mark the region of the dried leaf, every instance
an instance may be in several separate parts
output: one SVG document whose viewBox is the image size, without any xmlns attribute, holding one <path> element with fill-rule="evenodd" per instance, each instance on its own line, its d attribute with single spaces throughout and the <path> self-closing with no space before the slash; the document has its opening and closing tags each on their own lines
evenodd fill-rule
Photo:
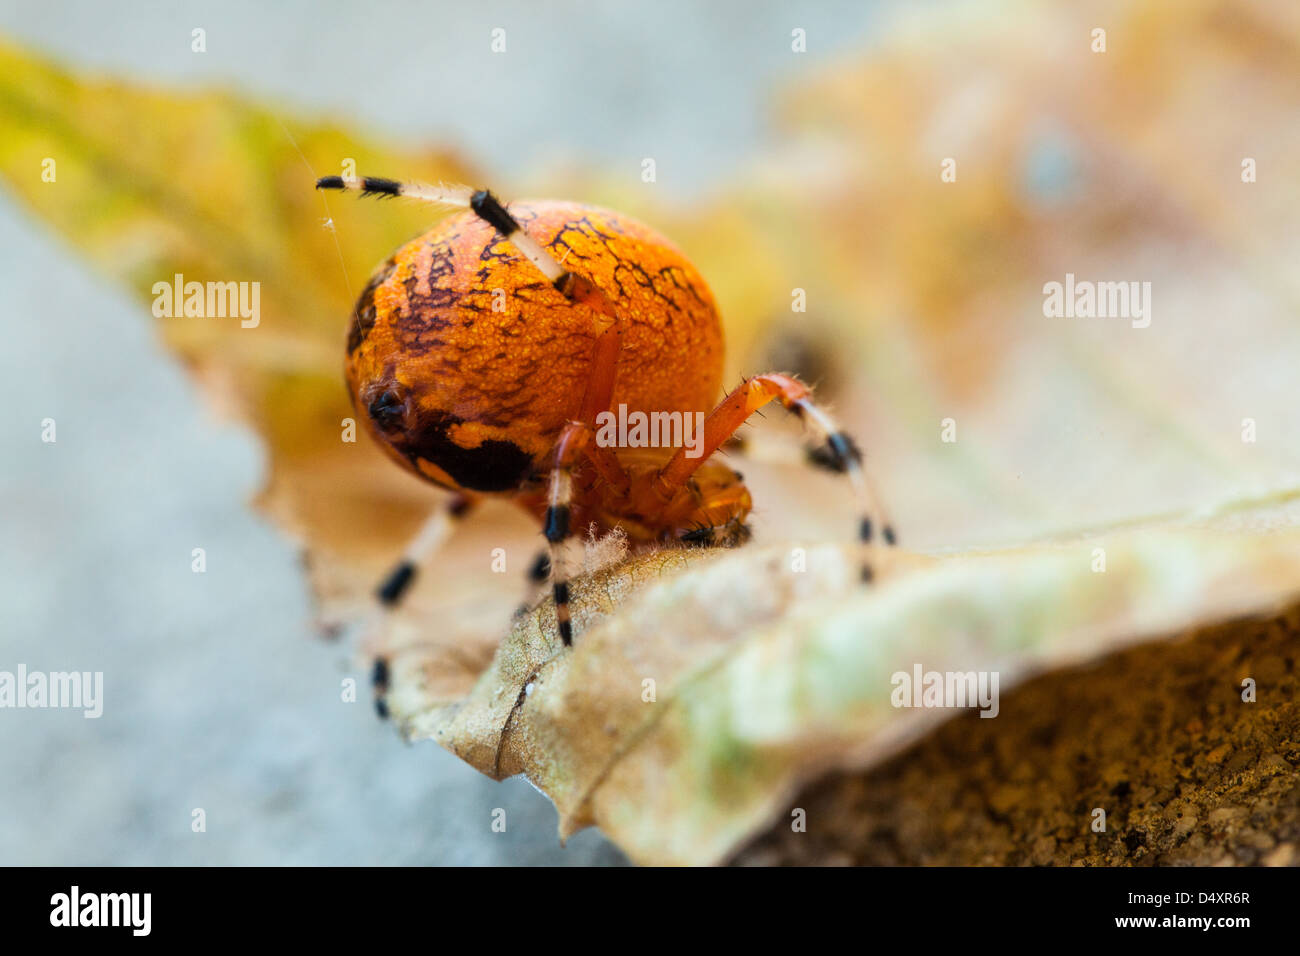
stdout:
<svg viewBox="0 0 1300 956">
<path fill-rule="evenodd" d="M 790 546 L 750 547 L 730 554 L 670 551 L 641 556 L 584 578 L 573 590 L 580 635 L 571 652 L 561 649 L 549 603 L 517 625 L 468 695 L 457 700 L 430 693 L 440 671 L 410 657 L 394 671 L 393 715 L 410 739 L 433 739 L 485 773 L 498 778 L 523 773 L 556 802 L 563 836 L 596 824 L 640 864 L 708 864 L 722 861 L 784 806 L 800 786 L 832 769 L 870 767 L 931 729 L 952 712 L 893 707 L 891 677 L 921 664 L 926 671 L 996 670 L 1004 692 L 1034 673 L 1094 659 L 1133 643 L 1243 614 L 1275 612 L 1300 594 L 1300 493 L 1225 510 L 1219 515 L 1010 550 L 931 558 L 891 553 L 875 588 L 857 583 L 855 548 L 808 544 L 806 573 L 792 572 Z M 1096 547 L 1105 548 L 1105 573 L 1094 571 Z M 646 700 L 646 680 L 654 681 L 654 700 Z"/>
</svg>

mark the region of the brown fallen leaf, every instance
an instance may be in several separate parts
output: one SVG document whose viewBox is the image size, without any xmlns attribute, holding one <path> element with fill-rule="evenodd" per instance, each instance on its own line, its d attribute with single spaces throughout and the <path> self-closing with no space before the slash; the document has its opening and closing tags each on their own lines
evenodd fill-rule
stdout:
<svg viewBox="0 0 1300 956">
<path fill-rule="evenodd" d="M 790 545 L 755 546 L 733 552 L 663 551 L 632 558 L 584 577 L 573 590 L 579 636 L 571 652 L 561 649 L 549 603 L 515 627 L 468 693 L 443 685 L 439 661 L 414 655 L 396 658 L 390 706 L 407 739 L 432 739 L 497 779 L 522 773 L 557 803 L 562 836 L 596 824 L 640 864 L 720 863 L 770 820 L 800 787 L 832 770 L 870 768 L 951 716 L 950 710 L 899 708 L 891 702 L 895 673 L 996 671 L 1003 692 L 1036 673 L 1093 660 L 1126 646 L 1201 624 L 1251 613 L 1273 613 L 1300 596 L 1300 495 L 1298 491 L 1267 502 L 1246 502 L 1214 514 L 1009 550 L 937 557 L 888 552 L 876 587 L 860 587 L 854 547 L 813 544 L 797 556 Z M 794 560 L 806 562 L 804 573 L 791 570 Z"/>
</svg>

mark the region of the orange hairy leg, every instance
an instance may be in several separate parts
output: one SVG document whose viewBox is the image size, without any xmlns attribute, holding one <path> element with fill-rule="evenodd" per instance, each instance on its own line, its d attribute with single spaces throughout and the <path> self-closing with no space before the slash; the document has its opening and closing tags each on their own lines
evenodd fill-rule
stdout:
<svg viewBox="0 0 1300 956">
<path fill-rule="evenodd" d="M 883 543 L 893 546 L 896 540 L 895 533 L 861 464 L 861 453 L 850 437 L 840 429 L 826 412 L 812 402 L 810 389 L 795 378 L 776 372 L 752 377 L 726 396 L 706 418 L 702 454 L 694 458 L 688 457 L 685 449 L 679 449 L 660 470 L 655 481 L 649 485 L 651 492 L 663 503 L 673 500 L 695 472 L 720 447 L 757 411 L 773 400 L 778 400 L 785 408 L 812 428 L 817 439 L 808 451 L 813 463 L 848 477 L 861 508 L 857 535 L 864 544 L 874 545 L 874 528 L 879 524 Z M 871 581 L 873 570 L 869 559 L 862 567 L 862 579 Z"/>
</svg>

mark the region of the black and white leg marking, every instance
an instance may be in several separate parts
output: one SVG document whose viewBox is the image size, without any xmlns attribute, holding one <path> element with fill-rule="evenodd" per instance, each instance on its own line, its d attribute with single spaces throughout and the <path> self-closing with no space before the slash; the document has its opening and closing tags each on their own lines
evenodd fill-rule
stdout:
<svg viewBox="0 0 1300 956">
<path fill-rule="evenodd" d="M 564 644 L 569 647 L 572 642 L 572 626 L 570 612 L 569 579 L 579 571 L 572 554 L 574 548 L 571 539 L 571 514 L 572 480 L 568 467 L 556 467 L 552 473 L 549 500 L 543 523 L 543 531 L 549 547 L 549 560 L 558 631 Z"/>
<path fill-rule="evenodd" d="M 468 208 L 473 191 L 467 187 L 461 186 L 435 185 L 409 182 L 405 183 L 379 177 L 355 177 L 328 176 L 317 179 L 316 189 L 358 191 L 364 196 L 395 197 L 410 198 L 433 204 Z"/>
<path fill-rule="evenodd" d="M 532 611 L 540 599 L 538 589 L 550 579 L 550 565 L 549 548 L 544 548 L 538 552 L 528 569 L 526 577 L 530 585 L 530 597 L 518 606 L 513 616 L 516 621 Z"/>
<path fill-rule="evenodd" d="M 550 558 L 548 549 L 544 549 L 538 552 L 528 571 L 527 576 L 530 583 L 538 585 L 545 583 L 550 577 Z"/>
<path fill-rule="evenodd" d="M 392 613 L 403 603 L 421 568 L 442 545 L 450 534 L 453 527 L 471 511 L 475 503 L 473 498 L 458 494 L 433 512 L 408 545 L 402 557 L 382 580 L 375 592 L 375 607 L 365 634 L 374 652 L 371 677 L 377 712 L 382 719 L 388 716 L 386 697 L 389 684 L 389 661 L 383 643 Z"/>
<path fill-rule="evenodd" d="M 791 411 L 808 424 L 816 434 L 816 440 L 808 449 L 808 461 L 814 465 L 848 477 L 860 506 L 858 537 L 868 547 L 875 547 L 875 519 L 880 521 L 880 538 L 886 546 L 896 545 L 896 535 L 873 484 L 862 465 L 862 453 L 850 436 L 839 428 L 830 415 L 806 398 L 791 404 Z M 875 574 L 869 558 L 862 568 L 862 580 L 871 581 Z"/>
<path fill-rule="evenodd" d="M 573 302 L 582 302 L 612 314 L 612 307 L 601 291 L 585 277 L 567 270 L 543 247 L 525 231 L 504 205 L 489 190 L 474 190 L 469 187 L 400 182 L 380 177 L 356 177 L 328 176 L 317 179 L 316 188 L 321 189 L 358 191 L 363 196 L 410 198 L 437 205 L 467 208 L 491 226 L 537 268 L 555 288 Z"/>
</svg>

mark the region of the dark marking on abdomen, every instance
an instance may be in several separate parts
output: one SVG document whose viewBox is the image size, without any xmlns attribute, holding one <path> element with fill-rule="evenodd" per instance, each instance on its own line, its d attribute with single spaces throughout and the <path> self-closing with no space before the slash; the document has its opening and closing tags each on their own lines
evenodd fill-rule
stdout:
<svg viewBox="0 0 1300 956">
<path fill-rule="evenodd" d="M 473 491 L 494 492 L 516 490 L 532 469 L 532 457 L 511 441 L 485 440 L 476 448 L 461 447 L 449 437 L 449 430 L 464 421 L 453 416 L 426 416 L 405 434 L 394 437 L 394 444 L 411 459 L 422 459 L 442 469 L 462 488 Z"/>
</svg>

